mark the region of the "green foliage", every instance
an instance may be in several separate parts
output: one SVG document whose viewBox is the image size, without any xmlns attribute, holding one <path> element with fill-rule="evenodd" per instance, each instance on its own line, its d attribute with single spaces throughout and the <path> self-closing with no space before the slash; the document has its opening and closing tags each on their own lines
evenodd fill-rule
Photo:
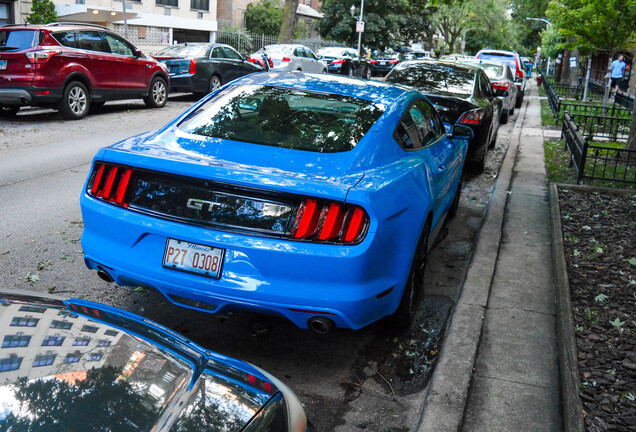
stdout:
<svg viewBox="0 0 636 432">
<path fill-rule="evenodd" d="M 548 19 L 552 22 L 566 42 L 565 46 L 569 49 L 578 48 L 581 54 L 600 52 L 612 55 L 617 49 L 624 48 L 635 35 L 636 23 L 636 0 L 551 0 L 547 9 Z"/>
<path fill-rule="evenodd" d="M 364 7 L 365 32 L 362 37 L 363 45 L 378 48 L 391 47 L 402 40 L 401 32 L 405 19 L 406 10 L 410 10 L 408 0 L 366 0 Z M 356 6 L 356 19 L 351 16 L 349 9 L 352 4 L 352 0 L 325 0 L 322 10 L 324 17 L 319 21 L 318 26 L 320 34 L 323 38 L 340 41 L 352 46 L 357 45 L 358 35 L 355 30 L 357 17 L 359 13 L 359 2 L 353 2 Z"/>
<path fill-rule="evenodd" d="M 54 3 L 50 0 L 33 0 L 31 8 L 32 14 L 27 17 L 27 21 L 31 24 L 47 24 L 52 22 L 56 22 L 58 19 L 55 9 Z"/>
<path fill-rule="evenodd" d="M 563 40 L 562 36 L 556 28 L 552 27 L 546 29 L 542 34 L 541 56 L 545 58 L 549 57 L 556 58 L 558 54 L 562 52 L 564 47 Z"/>
<path fill-rule="evenodd" d="M 283 11 L 279 1 L 269 0 L 265 0 L 260 2 L 256 2 L 248 4 L 245 14 L 245 21 L 247 30 L 252 33 L 269 35 L 270 36 L 278 36 L 280 30 L 283 17 Z"/>
<path fill-rule="evenodd" d="M 545 14 L 549 0 L 512 0 L 512 14 L 511 12 L 512 24 L 517 30 L 518 34 L 519 46 L 518 50 L 522 55 L 533 56 L 536 49 L 541 43 L 541 34 L 546 28 L 546 23 L 534 20 L 527 20 L 528 17 L 535 18 L 540 18 L 545 17 Z"/>
</svg>

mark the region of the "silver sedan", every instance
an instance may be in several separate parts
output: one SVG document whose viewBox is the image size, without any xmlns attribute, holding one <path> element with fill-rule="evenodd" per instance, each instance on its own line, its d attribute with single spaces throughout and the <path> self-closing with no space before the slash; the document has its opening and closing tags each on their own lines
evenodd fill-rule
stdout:
<svg viewBox="0 0 636 432">
<path fill-rule="evenodd" d="M 290 44 L 279 44 L 275 45 L 268 45 L 262 48 L 258 51 L 250 56 L 250 59 L 254 59 L 260 63 L 266 55 L 271 71 L 301 71 L 311 73 L 327 73 L 327 66 L 323 61 L 319 60 L 310 48 L 302 45 Z"/>
</svg>

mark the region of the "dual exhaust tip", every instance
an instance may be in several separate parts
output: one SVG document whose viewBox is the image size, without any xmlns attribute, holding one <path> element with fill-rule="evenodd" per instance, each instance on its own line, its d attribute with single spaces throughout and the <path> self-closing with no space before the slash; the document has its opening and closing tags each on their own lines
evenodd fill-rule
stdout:
<svg viewBox="0 0 636 432">
<path fill-rule="evenodd" d="M 334 326 L 334 322 L 330 319 L 325 317 L 320 316 L 316 316 L 308 319 L 308 325 L 310 329 L 317 333 L 321 334 L 325 334 L 331 331 Z M 114 282 L 113 277 L 106 271 L 102 268 L 97 269 L 97 274 L 99 278 L 108 283 Z"/>
</svg>

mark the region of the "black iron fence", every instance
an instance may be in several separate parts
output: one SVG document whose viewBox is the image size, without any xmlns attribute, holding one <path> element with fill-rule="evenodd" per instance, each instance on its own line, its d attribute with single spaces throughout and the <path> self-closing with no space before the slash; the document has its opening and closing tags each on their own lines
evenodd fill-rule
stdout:
<svg viewBox="0 0 636 432">
<path fill-rule="evenodd" d="M 611 141 L 627 141 L 629 133 L 631 118 L 605 116 L 601 115 L 596 115 L 574 114 L 569 114 L 571 120 L 577 127 L 579 132 L 589 141 L 600 138 L 605 138 Z"/>
<path fill-rule="evenodd" d="M 590 144 L 581 132 L 570 114 L 565 113 L 562 129 L 562 139 L 564 140 L 566 149 L 571 152 L 571 164 L 577 167 L 577 181 L 579 185 L 585 179 L 607 180 L 617 182 L 636 184 L 636 151 L 618 147 Z"/>
<path fill-rule="evenodd" d="M 561 100 L 560 111 L 562 113 L 576 114 L 593 115 L 606 115 L 612 117 L 631 118 L 632 114 L 632 111 L 617 105 L 608 105 L 604 111 L 602 105 L 594 105 L 583 103 L 573 102 L 565 100 Z"/>
</svg>

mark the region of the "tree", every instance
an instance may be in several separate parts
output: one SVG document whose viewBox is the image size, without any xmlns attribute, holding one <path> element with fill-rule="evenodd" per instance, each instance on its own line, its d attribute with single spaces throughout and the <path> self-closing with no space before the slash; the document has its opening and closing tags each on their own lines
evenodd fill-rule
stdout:
<svg viewBox="0 0 636 432">
<path fill-rule="evenodd" d="M 636 34 L 636 0 L 608 0 L 604 1 L 592 0 L 551 0 L 547 9 L 547 16 L 565 40 L 564 46 L 569 49 L 577 48 L 582 54 L 601 53 L 608 55 L 608 70 L 611 65 L 612 57 L 618 50 L 626 48 L 628 44 Z M 634 146 L 636 127 L 631 127 L 627 143 Z M 604 104 L 607 99 L 608 91 L 606 86 Z"/>
<path fill-rule="evenodd" d="M 408 0 L 365 0 L 363 21 L 365 22 L 365 31 L 362 36 L 362 45 L 378 48 L 392 47 L 398 41 L 402 41 L 401 27 L 405 22 L 404 16 L 408 6 Z M 352 17 L 349 9 L 352 4 L 359 8 L 359 0 L 326 0 L 323 4 L 322 11 L 324 15 L 318 24 L 319 32 L 323 38 L 340 41 L 352 46 L 357 45 L 358 35 L 355 30 L 357 18 Z"/>
<path fill-rule="evenodd" d="M 532 56 L 539 45 L 541 45 L 541 37 L 542 31 L 546 30 L 546 23 L 535 20 L 527 20 L 528 17 L 537 18 L 541 18 L 545 16 L 546 11 L 549 0 L 512 0 L 511 16 L 512 22 L 518 31 L 519 37 L 519 51 L 525 55 Z"/>
<path fill-rule="evenodd" d="M 471 0 L 449 4 L 441 3 L 437 6 L 435 13 L 432 16 L 432 20 L 444 38 L 445 42 L 440 55 L 446 54 L 446 48 L 448 45 L 448 53 L 454 52 L 456 42 L 462 34 L 462 30 L 469 27 L 468 22 L 468 13 L 469 9 L 472 4 Z"/>
<path fill-rule="evenodd" d="M 31 8 L 32 14 L 27 17 L 27 21 L 31 24 L 47 24 L 52 22 L 56 22 L 58 19 L 55 9 L 54 3 L 50 0 L 33 0 Z"/>
<path fill-rule="evenodd" d="M 283 9 L 283 17 L 281 26 L 279 34 L 279 43 L 292 43 L 293 38 L 298 19 L 297 16 L 297 11 L 299 0 L 286 0 Z"/>
<path fill-rule="evenodd" d="M 248 4 L 245 14 L 245 21 L 247 30 L 252 33 L 269 35 L 270 36 L 275 36 L 279 35 L 283 18 L 283 10 L 279 1 L 269 0 L 265 0 L 257 3 L 256 2 Z"/>
</svg>

